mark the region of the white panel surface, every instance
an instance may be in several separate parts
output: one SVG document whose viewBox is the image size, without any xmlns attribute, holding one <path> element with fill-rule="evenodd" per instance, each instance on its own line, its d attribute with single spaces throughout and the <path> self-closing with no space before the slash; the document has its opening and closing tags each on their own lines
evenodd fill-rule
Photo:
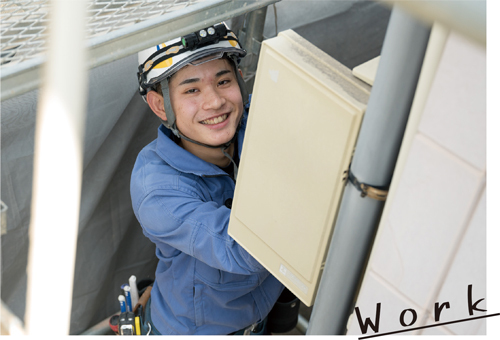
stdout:
<svg viewBox="0 0 500 340">
<path fill-rule="evenodd" d="M 478 200 L 479 190 L 484 186 L 484 178 L 482 173 L 424 136 L 419 133 L 414 140 L 398 187 L 394 188 L 394 200 L 386 221 L 377 238 L 377 249 L 384 249 L 373 252 L 370 259 L 372 269 L 385 279 L 410 299 L 422 307 L 434 302 L 434 287 L 443 280 L 448 259 L 461 235 L 472 206 Z"/>
<path fill-rule="evenodd" d="M 277 37 L 264 42 L 261 51 L 244 145 L 228 233 L 307 305 L 311 305 L 315 295 L 338 207 L 344 186 L 344 172 L 348 169 L 363 114 L 365 110 L 370 87 L 353 77 L 349 70 L 292 31 L 284 31 Z"/>
<path fill-rule="evenodd" d="M 452 31 L 449 37 L 426 104 L 418 130 L 483 172 L 486 170 L 486 110 L 487 106 L 486 97 L 486 49 L 473 43 Z"/>
</svg>

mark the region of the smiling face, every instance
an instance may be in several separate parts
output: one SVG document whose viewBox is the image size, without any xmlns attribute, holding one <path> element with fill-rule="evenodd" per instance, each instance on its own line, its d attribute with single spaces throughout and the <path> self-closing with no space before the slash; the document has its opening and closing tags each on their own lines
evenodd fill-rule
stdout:
<svg viewBox="0 0 500 340">
<path fill-rule="evenodd" d="M 217 59 L 198 65 L 189 65 L 181 69 L 169 81 L 169 91 L 172 108 L 175 114 L 177 127 L 181 133 L 192 139 L 205 144 L 216 146 L 229 142 L 236 132 L 243 112 L 243 104 L 241 94 L 233 68 L 229 61 L 225 59 Z"/>
</svg>

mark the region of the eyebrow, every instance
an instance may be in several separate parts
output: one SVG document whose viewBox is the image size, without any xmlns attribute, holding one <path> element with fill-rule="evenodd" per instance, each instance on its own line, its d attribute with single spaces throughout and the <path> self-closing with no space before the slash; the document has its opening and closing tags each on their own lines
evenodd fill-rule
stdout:
<svg viewBox="0 0 500 340">
<path fill-rule="evenodd" d="M 217 78 L 223 75 L 231 72 L 230 70 L 227 69 L 219 71 L 216 75 L 216 79 Z"/>
<path fill-rule="evenodd" d="M 187 79 L 186 79 L 181 82 L 180 82 L 178 86 L 186 84 L 194 83 L 200 81 L 200 78 L 189 78 Z"/>
<path fill-rule="evenodd" d="M 182 81 L 178 84 L 178 86 L 188 84 L 194 83 L 200 81 L 200 78 L 189 78 Z M 226 69 L 219 71 L 215 76 L 216 78 L 220 77 L 225 74 L 230 73 L 231 71 L 227 69 Z"/>
</svg>

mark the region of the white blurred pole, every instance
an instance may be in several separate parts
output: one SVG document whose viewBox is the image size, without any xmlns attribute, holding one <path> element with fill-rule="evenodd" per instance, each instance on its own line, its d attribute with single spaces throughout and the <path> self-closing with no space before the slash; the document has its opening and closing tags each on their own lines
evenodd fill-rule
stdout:
<svg viewBox="0 0 500 340">
<path fill-rule="evenodd" d="M 436 21 L 444 26 L 457 31 L 464 35 L 481 44 L 486 45 L 486 40 L 487 22 L 486 18 L 487 12 L 487 0 L 450 0 L 446 1 L 426 0 L 407 0 L 403 1 L 399 0 L 379 0 L 380 2 L 398 6 L 416 18 L 424 21 L 431 25 Z"/>
<path fill-rule="evenodd" d="M 53 336 L 69 334 L 77 235 L 78 231 L 82 170 L 84 126 L 85 122 L 87 87 L 87 63 L 85 25 L 87 0 L 52 0 L 49 16 L 47 62 L 43 70 L 42 86 L 37 115 L 35 138 L 33 189 L 30 232 L 30 245 L 28 263 L 28 282 L 25 327 L 27 335 L 47 334 Z"/>
</svg>

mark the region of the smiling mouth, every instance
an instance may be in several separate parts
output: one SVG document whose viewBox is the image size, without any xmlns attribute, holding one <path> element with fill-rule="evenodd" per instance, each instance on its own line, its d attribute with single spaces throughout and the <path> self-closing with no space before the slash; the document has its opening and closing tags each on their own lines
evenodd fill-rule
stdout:
<svg viewBox="0 0 500 340">
<path fill-rule="evenodd" d="M 202 121 L 201 122 L 202 124 L 209 125 L 213 125 L 218 124 L 226 120 L 228 116 L 227 114 L 224 114 L 218 117 L 213 118 Z"/>
</svg>

